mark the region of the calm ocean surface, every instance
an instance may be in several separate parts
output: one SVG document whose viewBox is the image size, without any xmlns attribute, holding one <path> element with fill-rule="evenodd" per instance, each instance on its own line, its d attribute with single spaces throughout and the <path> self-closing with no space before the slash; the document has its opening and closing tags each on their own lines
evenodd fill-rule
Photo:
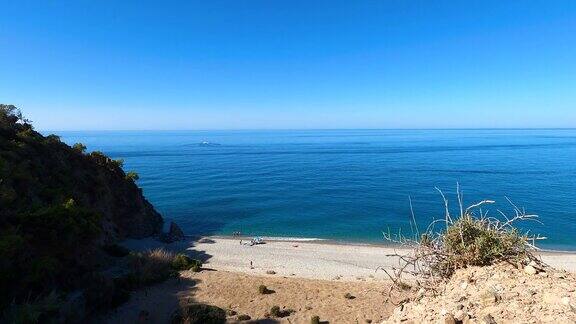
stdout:
<svg viewBox="0 0 576 324">
<path fill-rule="evenodd" d="M 187 234 L 230 234 L 236 230 L 248 235 L 317 238 L 372 243 L 383 242 L 382 231 L 401 228 L 409 229 L 410 206 L 408 201 L 411 195 L 417 220 L 422 227 L 433 219 L 443 217 L 443 202 L 434 187 L 440 187 L 450 197 L 454 214 L 457 210 L 456 183 L 461 183 L 466 204 L 489 198 L 497 201 L 497 205 L 490 207 L 492 217 L 497 215 L 497 208 L 512 213 L 505 196 L 529 212 L 539 214 L 544 225 L 527 222 L 523 227 L 550 238 L 541 244 L 545 248 L 576 250 L 576 130 L 319 130 L 315 131 L 190 131 L 56 132 L 67 143 L 83 142 L 91 150 L 101 150 L 112 157 L 125 159 L 125 169 L 137 171 L 145 195 L 166 218 L 177 221 Z"/>
</svg>

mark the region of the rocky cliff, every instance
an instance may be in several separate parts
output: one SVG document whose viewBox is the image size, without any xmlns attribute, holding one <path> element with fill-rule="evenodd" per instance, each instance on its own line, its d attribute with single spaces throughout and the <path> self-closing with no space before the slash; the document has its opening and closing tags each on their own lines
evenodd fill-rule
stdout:
<svg viewBox="0 0 576 324">
<path fill-rule="evenodd" d="M 121 238 L 140 238 L 157 234 L 161 230 L 163 221 L 161 216 L 143 196 L 141 190 L 123 171 L 121 162 L 113 160 L 98 152 L 86 154 L 82 145 L 71 147 L 61 142 L 57 136 L 51 135 L 46 137 L 33 130 L 29 123 L 23 122 L 15 115 L 9 115 L 7 107 L 0 119 L 0 213 L 3 221 L 25 212 L 31 212 L 47 206 L 59 205 L 71 200 L 78 206 L 94 211 L 101 216 L 102 238 L 108 242 Z"/>
<path fill-rule="evenodd" d="M 0 322 L 46 322 L 39 316 L 54 317 L 61 307 L 56 307 L 70 292 L 77 292 L 92 303 L 74 308 L 90 311 L 114 302 L 114 298 L 124 298 L 121 290 L 117 289 L 110 278 L 103 277 L 102 271 L 109 259 L 107 254 L 119 254 L 114 242 L 124 238 L 141 238 L 161 233 L 163 221 L 161 216 L 143 196 L 140 188 L 135 184 L 136 174 L 123 172 L 121 161 L 113 160 L 99 152 L 85 153 L 85 145 L 77 144 L 70 148 L 55 135 L 44 136 L 34 130 L 29 121 L 25 119 L 15 107 L 10 105 L 0 105 L 0 293 Z"/>
</svg>

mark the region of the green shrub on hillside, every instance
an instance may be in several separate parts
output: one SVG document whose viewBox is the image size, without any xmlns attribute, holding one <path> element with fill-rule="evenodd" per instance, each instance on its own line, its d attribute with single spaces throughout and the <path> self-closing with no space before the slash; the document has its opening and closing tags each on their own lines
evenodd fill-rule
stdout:
<svg viewBox="0 0 576 324">
<path fill-rule="evenodd" d="M 201 270 L 202 263 L 198 260 L 193 259 L 184 254 L 177 254 L 174 258 L 172 262 L 172 268 L 177 271 L 192 270 L 193 272 L 197 272 Z"/>
<path fill-rule="evenodd" d="M 11 298 L 23 298 L 32 293 L 41 294 L 50 290 L 62 283 L 70 282 L 73 276 L 81 271 L 80 265 L 77 259 L 79 253 L 78 248 L 97 237 L 100 232 L 99 223 L 100 219 L 98 214 L 72 205 L 62 205 L 45 208 L 41 208 L 33 212 L 20 214 L 16 217 L 20 226 L 7 226 L 0 236 L 0 291 L 8 291 L 12 294 L 2 294 L 0 301 L 3 306 L 9 303 Z"/>
<path fill-rule="evenodd" d="M 482 266 L 492 264 L 495 260 L 504 259 L 510 259 L 521 260 L 525 258 L 527 253 L 526 242 L 526 238 L 520 234 L 515 228 L 503 231 L 501 231 L 491 226 L 489 220 L 474 217 L 470 215 L 465 215 L 457 220 L 447 228 L 443 238 L 446 250 L 452 257 L 450 261 L 450 266 L 459 268 L 469 265 Z"/>
<path fill-rule="evenodd" d="M 134 182 L 140 179 L 138 173 L 134 172 L 135 171 L 131 171 L 126 173 L 126 179 Z"/>
<path fill-rule="evenodd" d="M 274 291 L 268 288 L 264 285 L 260 285 L 258 288 L 258 292 L 261 294 L 265 295 L 274 293 Z"/>
<path fill-rule="evenodd" d="M 174 315 L 171 320 L 171 324 L 222 324 L 226 323 L 226 311 L 216 306 L 201 304 L 192 304 L 183 307 L 182 309 L 177 311 Z"/>
<path fill-rule="evenodd" d="M 57 135 L 44 136 L 34 130 L 29 120 L 25 119 L 15 106 L 0 104 L 0 322 L 4 323 L 6 318 L 15 314 L 27 314 L 34 318 L 45 318 L 49 308 L 42 302 L 52 291 L 64 296 L 69 291 L 88 289 L 84 276 L 99 271 L 104 259 L 100 246 L 104 242 L 111 244 L 120 237 L 144 237 L 160 232 L 162 227 L 162 218 L 142 196 L 141 192 L 134 182 L 127 180 L 120 161 L 116 161 L 99 152 L 84 155 L 86 147 L 80 143 L 71 147 L 62 142 Z M 127 253 L 108 246 L 108 252 L 118 255 Z M 94 305 L 87 304 L 87 312 Z M 103 218 L 107 223 L 105 228 L 102 223 Z M 36 316 L 39 311 L 45 315 Z"/>
<path fill-rule="evenodd" d="M 296 311 L 292 310 L 293 309 L 282 309 L 278 306 L 273 306 L 271 309 L 269 314 L 273 317 L 280 318 L 288 317 L 289 316 Z"/>
<path fill-rule="evenodd" d="M 80 143 L 77 143 L 73 145 L 72 148 L 79 153 L 84 154 L 86 152 L 87 148 L 84 144 Z"/>
</svg>

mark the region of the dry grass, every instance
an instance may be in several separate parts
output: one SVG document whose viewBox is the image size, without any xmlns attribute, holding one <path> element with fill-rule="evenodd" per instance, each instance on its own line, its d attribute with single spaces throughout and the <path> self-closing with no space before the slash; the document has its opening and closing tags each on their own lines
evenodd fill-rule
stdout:
<svg viewBox="0 0 576 324">
<path fill-rule="evenodd" d="M 174 275 L 174 271 L 172 267 L 172 263 L 175 257 L 174 253 L 159 248 L 141 253 L 134 254 L 131 263 L 132 272 L 135 276 L 142 284 L 146 284 L 163 281 L 173 275 Z"/>
<path fill-rule="evenodd" d="M 494 204 L 493 200 L 485 200 L 464 209 L 462 193 L 458 185 L 457 189 L 460 214 L 454 219 L 450 213 L 449 203 L 442 191 L 438 190 L 443 198 L 446 213 L 442 219 L 433 221 L 422 234 L 419 230 L 413 212 L 411 220 L 412 235 L 408 237 L 400 233 L 394 235 L 389 232 L 384 234 L 386 240 L 405 247 L 409 247 L 412 252 L 408 254 L 397 254 L 391 255 L 400 258 L 401 264 L 390 273 L 383 269 L 400 289 L 405 289 L 407 285 L 403 277 L 409 275 L 416 280 L 417 285 L 426 288 L 435 286 L 438 281 L 448 279 L 457 269 L 472 266 L 482 266 L 504 261 L 516 264 L 524 264 L 536 259 L 533 253 L 537 248 L 534 241 L 545 238 L 521 232 L 514 226 L 515 222 L 532 220 L 537 222 L 537 216 L 528 214 L 508 200 L 514 210 L 514 217 L 509 217 L 499 210 L 502 219 L 489 216 L 487 212 L 482 211 L 482 206 Z M 444 225 L 438 232 L 435 228 L 440 224 Z"/>
<path fill-rule="evenodd" d="M 132 287 L 136 287 L 143 286 L 163 281 L 173 276 L 177 275 L 179 271 L 190 270 L 198 273 L 201 269 L 202 263 L 183 254 L 176 254 L 159 248 L 140 253 L 131 254 L 131 272 L 128 284 Z"/>
</svg>

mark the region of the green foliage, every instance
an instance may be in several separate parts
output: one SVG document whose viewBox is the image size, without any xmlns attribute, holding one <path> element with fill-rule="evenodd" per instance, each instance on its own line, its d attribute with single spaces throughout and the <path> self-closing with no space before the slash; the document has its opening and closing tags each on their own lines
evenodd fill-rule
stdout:
<svg viewBox="0 0 576 324">
<path fill-rule="evenodd" d="M 90 155 L 94 160 L 98 162 L 103 162 L 101 163 L 106 164 L 109 159 L 110 161 L 110 158 L 108 157 L 103 153 L 99 151 L 94 151 L 90 153 Z"/>
<path fill-rule="evenodd" d="M 115 160 L 110 158 L 103 153 L 99 151 L 94 151 L 90 153 L 90 157 L 97 163 L 102 166 L 108 167 L 110 170 L 117 171 L 117 170 L 122 168 L 123 164 L 123 160 Z"/>
<path fill-rule="evenodd" d="M 344 296 L 345 299 L 347 299 L 351 300 L 357 298 L 350 293 L 346 293 Z"/>
<path fill-rule="evenodd" d="M 17 300 L 26 298 L 31 293 L 41 294 L 51 290 L 63 283 L 68 282 L 82 270 L 77 259 L 78 250 L 83 245 L 97 237 L 100 232 L 99 221 L 99 215 L 90 211 L 68 204 L 58 206 L 41 208 L 33 212 L 17 215 L 18 227 L 9 226 L 3 231 L 0 237 L 0 290 L 11 294 L 1 294 L 0 305 L 5 307 L 13 298 Z"/>
<path fill-rule="evenodd" d="M 41 208 L 34 212 L 21 214 L 19 217 L 22 231 L 29 233 L 30 239 L 41 245 L 37 247 L 38 250 L 49 251 L 56 251 L 60 254 L 64 254 L 68 251 L 76 249 L 70 247 L 84 244 L 96 238 L 100 232 L 100 216 L 96 213 L 87 209 L 75 206 L 73 200 L 69 200 L 63 205 Z"/>
<path fill-rule="evenodd" d="M 61 143 L 61 140 L 59 136 L 52 134 L 47 136 L 46 136 L 45 140 L 49 143 Z"/>
<path fill-rule="evenodd" d="M 282 309 L 278 306 L 273 306 L 270 311 L 270 314 L 272 317 L 281 318 L 287 317 L 294 313 L 295 311 L 291 309 Z"/>
<path fill-rule="evenodd" d="M 269 289 L 264 285 L 260 285 L 258 288 L 258 292 L 261 294 L 271 294 L 275 291 Z"/>
<path fill-rule="evenodd" d="M 71 209 L 76 207 L 76 203 L 75 203 L 74 199 L 71 198 L 65 202 L 63 206 L 64 206 L 65 209 Z"/>
<path fill-rule="evenodd" d="M 194 272 L 199 272 L 201 268 L 202 264 L 201 261 L 193 259 L 184 254 L 177 254 L 174 258 L 172 262 L 172 268 L 177 271 L 191 270 Z"/>
<path fill-rule="evenodd" d="M 513 228 L 507 231 L 498 231 L 494 227 L 490 226 L 487 220 L 474 218 L 470 215 L 464 215 L 451 225 L 447 229 L 443 236 L 446 253 L 450 256 L 443 263 L 439 264 L 440 270 L 452 268 L 459 268 L 467 266 L 481 266 L 493 264 L 496 260 L 521 260 L 525 258 L 527 253 L 527 249 L 525 243 L 525 238 L 520 235 L 517 230 Z"/>
<path fill-rule="evenodd" d="M 24 118 L 20 110 L 16 106 L 12 105 L 0 104 L 0 127 L 11 127 L 17 123 L 21 123 L 26 125 L 31 128 L 30 124 L 30 120 Z"/>
<path fill-rule="evenodd" d="M 124 160 L 122 159 L 112 159 L 111 162 L 115 167 L 121 169 L 124 165 Z"/>
<path fill-rule="evenodd" d="M 450 213 L 449 202 L 440 190 L 444 202 L 445 214 L 441 221 L 445 224 L 445 229 L 441 231 L 434 230 L 434 225 L 441 220 L 434 221 L 428 227 L 425 233 L 420 234 L 416 222 L 410 224 L 413 229 L 413 238 L 408 238 L 400 234 L 393 237 L 390 232 L 384 234 L 385 238 L 390 241 L 414 249 L 413 254 L 401 256 L 403 261 L 419 270 L 415 273 L 426 281 L 449 278 L 458 269 L 470 266 L 485 266 L 494 264 L 498 262 L 507 262 L 517 264 L 526 263 L 531 260 L 536 260 L 533 253 L 536 249 L 534 241 L 545 238 L 538 236 L 528 236 L 528 233 L 522 235 L 514 225 L 518 221 L 537 220 L 538 216 L 529 214 L 508 200 L 514 210 L 515 216 L 509 218 L 501 211 L 504 221 L 494 217 L 489 217 L 487 213 L 482 211 L 481 206 L 496 203 L 492 200 L 484 200 L 465 208 L 463 204 L 462 193 L 458 185 L 457 191 L 460 213 L 454 219 Z M 410 286 L 404 283 L 401 277 L 405 271 L 401 270 L 396 273 L 395 284 L 402 289 L 410 289 Z"/>
<path fill-rule="evenodd" d="M 250 316 L 246 314 L 241 314 L 243 315 L 239 315 L 237 318 L 238 321 L 247 321 L 251 320 L 251 317 Z"/>
<path fill-rule="evenodd" d="M 6 312 L 9 306 L 12 313 L 30 314 L 30 318 L 35 318 L 36 310 L 46 308 L 36 307 L 36 303 L 54 291 L 64 293 L 69 290 L 87 287 L 82 278 L 83 273 L 94 271 L 99 262 L 97 250 L 100 239 L 126 232 L 126 219 L 140 212 L 144 201 L 146 210 L 154 214 L 153 208 L 143 199 L 134 181 L 127 181 L 120 161 L 115 161 L 100 152 L 85 154 L 86 147 L 80 143 L 71 147 L 62 142 L 57 135 L 44 136 L 36 132 L 15 106 L 0 104 L 0 322 L 4 322 Z M 119 228 L 119 233 L 102 231 L 103 216 Z M 107 247 L 109 252 L 117 255 L 127 253 L 117 248 Z M 157 215 L 158 225 L 161 225 L 161 217 Z"/>
<path fill-rule="evenodd" d="M 193 271 L 194 272 L 200 272 L 201 270 L 202 265 L 200 261 L 196 260 L 195 260 L 196 262 L 191 266 L 189 270 Z"/>
<path fill-rule="evenodd" d="M 278 306 L 273 306 L 270 311 L 270 315 L 274 317 L 280 317 L 281 311 L 280 307 Z"/>
<path fill-rule="evenodd" d="M 87 148 L 84 144 L 80 143 L 77 143 L 73 145 L 72 148 L 79 153 L 84 154 L 86 152 Z"/>
<path fill-rule="evenodd" d="M 134 182 L 138 180 L 139 180 L 139 176 L 136 172 L 132 171 L 126 173 L 126 179 Z"/>
<path fill-rule="evenodd" d="M 225 310 L 215 306 L 202 304 L 192 304 L 184 307 L 181 312 L 181 316 L 176 320 L 171 322 L 174 323 L 199 324 L 222 324 L 226 323 L 226 314 Z"/>
</svg>

